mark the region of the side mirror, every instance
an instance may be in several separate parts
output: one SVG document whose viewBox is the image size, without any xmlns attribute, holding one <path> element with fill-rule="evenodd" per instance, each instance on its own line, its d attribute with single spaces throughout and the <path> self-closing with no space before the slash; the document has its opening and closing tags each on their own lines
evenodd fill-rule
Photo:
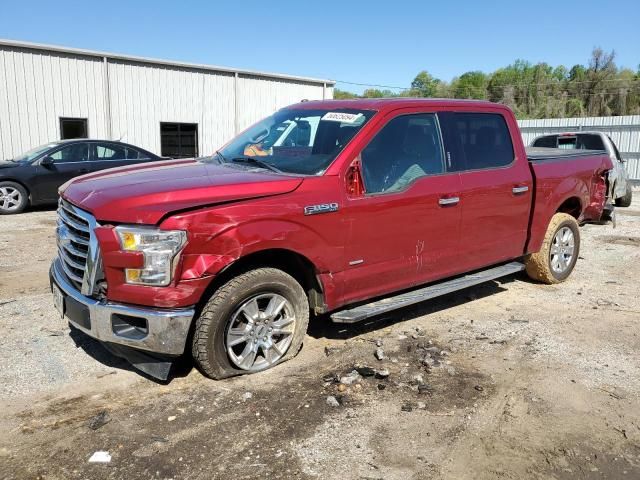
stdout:
<svg viewBox="0 0 640 480">
<path fill-rule="evenodd" d="M 346 182 L 347 192 L 349 196 L 358 197 L 364 195 L 366 191 L 365 188 L 362 177 L 361 168 L 360 157 L 358 156 L 350 165 L 347 171 L 346 178 Z"/>
<path fill-rule="evenodd" d="M 49 156 L 47 156 L 42 159 L 41 158 L 40 164 L 41 166 L 48 167 L 54 165 L 54 160 Z"/>
</svg>

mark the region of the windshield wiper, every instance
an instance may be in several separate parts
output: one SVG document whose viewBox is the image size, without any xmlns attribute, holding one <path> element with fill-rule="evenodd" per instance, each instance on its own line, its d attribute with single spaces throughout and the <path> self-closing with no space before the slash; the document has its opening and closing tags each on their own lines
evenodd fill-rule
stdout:
<svg viewBox="0 0 640 480">
<path fill-rule="evenodd" d="M 244 163 L 253 164 L 266 169 L 279 173 L 284 173 L 280 169 L 269 163 L 259 159 L 253 157 L 247 156 L 242 156 L 240 157 L 236 157 L 232 159 L 232 162 L 237 163 Z"/>
<path fill-rule="evenodd" d="M 227 162 L 226 158 L 224 157 L 220 151 L 216 151 L 215 154 L 215 155 L 219 156 L 222 161 L 222 162 L 219 163 Z"/>
</svg>

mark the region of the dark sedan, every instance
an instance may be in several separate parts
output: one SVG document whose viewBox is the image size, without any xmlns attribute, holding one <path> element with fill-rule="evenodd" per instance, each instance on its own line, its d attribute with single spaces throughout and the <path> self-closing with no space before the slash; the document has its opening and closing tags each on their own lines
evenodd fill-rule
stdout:
<svg viewBox="0 0 640 480">
<path fill-rule="evenodd" d="M 57 202 L 59 187 L 70 179 L 83 174 L 116 167 L 165 159 L 138 147 L 115 141 L 77 139 L 53 142 L 33 149 L 13 159 L 0 162 L 0 214 L 12 214 L 21 212 L 29 205 L 52 203 Z"/>
</svg>

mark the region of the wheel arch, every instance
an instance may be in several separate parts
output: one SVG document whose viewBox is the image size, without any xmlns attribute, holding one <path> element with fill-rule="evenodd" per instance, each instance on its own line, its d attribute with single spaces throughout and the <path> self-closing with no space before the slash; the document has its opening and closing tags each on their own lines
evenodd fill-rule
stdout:
<svg viewBox="0 0 640 480">
<path fill-rule="evenodd" d="M 0 183 L 7 182 L 9 182 L 14 183 L 19 185 L 26 190 L 26 191 L 28 195 L 29 199 L 31 199 L 32 193 L 30 188 L 22 181 L 18 179 L 11 177 L 7 178 L 2 178 L 0 179 Z"/>
<path fill-rule="evenodd" d="M 324 288 L 320 279 L 317 267 L 305 256 L 298 252 L 284 248 L 269 248 L 252 252 L 238 258 L 226 265 L 216 274 L 203 295 L 201 302 L 206 302 L 215 292 L 219 288 L 234 277 L 247 271 L 265 267 L 277 268 L 292 276 L 303 288 L 307 294 L 311 311 L 321 311 L 325 304 L 324 295 Z"/>
<path fill-rule="evenodd" d="M 557 213 L 566 213 L 572 216 L 577 220 L 578 220 L 584 208 L 580 199 L 578 196 L 570 196 L 563 201 L 556 209 L 551 216 L 551 218 Z M 548 220 L 551 221 L 551 219 Z"/>
</svg>

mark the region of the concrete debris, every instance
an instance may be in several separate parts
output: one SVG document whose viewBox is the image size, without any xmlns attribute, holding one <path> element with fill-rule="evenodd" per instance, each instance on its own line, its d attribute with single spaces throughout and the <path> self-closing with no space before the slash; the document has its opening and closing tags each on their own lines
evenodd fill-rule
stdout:
<svg viewBox="0 0 640 480">
<path fill-rule="evenodd" d="M 326 401 L 327 404 L 331 407 L 339 407 L 340 405 L 339 401 L 333 396 L 327 396 Z"/>
<path fill-rule="evenodd" d="M 328 383 L 339 383 L 340 380 L 338 375 L 335 373 L 331 373 L 324 375 L 322 378 L 323 382 Z"/>
<path fill-rule="evenodd" d="M 89 459 L 89 463 L 109 463 L 111 460 L 111 456 L 109 452 L 107 451 L 95 451 Z"/>
<path fill-rule="evenodd" d="M 405 412 L 409 412 L 413 411 L 414 406 L 412 403 L 406 402 L 408 403 L 404 403 L 401 407 L 401 410 Z"/>
<path fill-rule="evenodd" d="M 340 350 L 339 348 L 335 347 L 331 347 L 325 346 L 324 349 L 325 354 L 327 357 L 339 352 Z"/>
<path fill-rule="evenodd" d="M 103 426 L 111 421 L 111 419 L 107 411 L 103 410 L 93 417 L 87 422 L 87 426 L 92 430 L 97 430 Z"/>
<path fill-rule="evenodd" d="M 374 355 L 375 355 L 376 359 L 380 361 L 386 358 L 385 355 L 384 351 L 381 347 L 377 348 Z"/>
<path fill-rule="evenodd" d="M 362 377 L 361 376 L 358 372 L 357 370 L 352 370 L 350 373 L 340 378 L 340 383 L 346 385 L 350 385 L 352 384 L 360 381 Z"/>
<path fill-rule="evenodd" d="M 433 389 L 430 385 L 425 383 L 422 383 L 418 385 L 418 393 L 421 394 L 426 394 L 430 395 L 433 393 Z"/>
</svg>

